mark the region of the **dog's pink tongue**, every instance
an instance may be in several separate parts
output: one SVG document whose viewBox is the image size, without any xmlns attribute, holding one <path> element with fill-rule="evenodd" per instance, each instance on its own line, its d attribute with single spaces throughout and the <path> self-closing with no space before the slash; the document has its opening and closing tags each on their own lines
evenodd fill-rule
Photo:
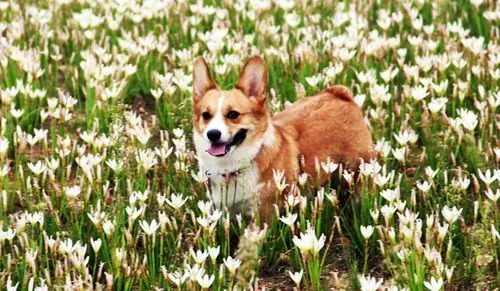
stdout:
<svg viewBox="0 0 500 291">
<path fill-rule="evenodd" d="M 225 143 L 221 143 L 219 144 L 211 144 L 211 145 L 207 151 L 207 152 L 213 156 L 215 156 L 224 155 L 226 152 L 226 145 Z"/>
</svg>

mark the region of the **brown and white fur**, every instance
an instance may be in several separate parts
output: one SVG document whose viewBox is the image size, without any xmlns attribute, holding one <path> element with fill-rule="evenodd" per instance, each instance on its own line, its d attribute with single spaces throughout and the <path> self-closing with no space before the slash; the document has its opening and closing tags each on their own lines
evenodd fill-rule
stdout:
<svg viewBox="0 0 500 291">
<path fill-rule="evenodd" d="M 256 204 L 252 193 L 260 192 L 257 205 L 262 219 L 269 219 L 273 212 L 273 204 L 277 203 L 276 198 L 276 187 L 273 181 L 273 170 L 284 171 L 287 183 L 292 184 L 301 173 L 305 172 L 311 177 L 310 181 L 319 181 L 323 185 L 328 179 L 324 172 L 316 172 L 316 160 L 323 161 L 330 159 L 356 171 L 361 159 L 368 160 L 372 157 L 372 138 L 359 107 L 353 100 L 351 92 L 345 86 L 333 86 L 311 97 L 303 98 L 272 117 L 266 105 L 267 73 L 263 60 L 255 55 L 247 62 L 234 89 L 228 91 L 220 90 L 211 78 L 206 62 L 200 57 L 195 61 L 193 69 L 193 108 L 194 142 L 198 157 L 200 170 L 208 175 L 211 186 L 211 194 L 215 205 L 219 207 L 236 205 L 250 209 Z M 298 161 L 303 156 L 303 165 Z"/>
</svg>

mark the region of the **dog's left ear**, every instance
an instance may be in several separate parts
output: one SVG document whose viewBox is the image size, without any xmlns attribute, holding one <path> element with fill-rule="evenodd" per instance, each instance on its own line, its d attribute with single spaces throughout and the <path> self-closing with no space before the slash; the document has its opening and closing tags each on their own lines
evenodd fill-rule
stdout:
<svg viewBox="0 0 500 291">
<path fill-rule="evenodd" d="M 256 98 L 260 102 L 266 101 L 267 87 L 267 72 L 265 64 L 262 58 L 258 56 L 254 56 L 248 60 L 241 74 L 238 82 L 236 88 L 242 91 L 246 96 Z"/>
<path fill-rule="evenodd" d="M 215 83 L 212 79 L 210 75 L 209 69 L 204 59 L 200 55 L 195 61 L 193 67 L 193 101 L 196 102 L 200 101 L 204 96 L 206 92 L 212 89 L 216 89 L 217 87 Z"/>
</svg>

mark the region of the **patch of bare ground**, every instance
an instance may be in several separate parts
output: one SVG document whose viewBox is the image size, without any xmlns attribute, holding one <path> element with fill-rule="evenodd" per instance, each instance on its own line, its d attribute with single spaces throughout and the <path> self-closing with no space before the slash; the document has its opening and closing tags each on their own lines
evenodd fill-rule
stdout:
<svg viewBox="0 0 500 291">
<path fill-rule="evenodd" d="M 149 96 L 138 96 L 134 99 L 134 103 L 131 105 L 131 109 L 147 123 L 149 129 L 151 129 L 152 137 L 150 141 L 153 145 L 159 145 L 160 143 L 159 125 L 154 111 L 155 101 L 153 97 Z"/>
<path fill-rule="evenodd" d="M 149 123 L 153 122 L 154 110 L 155 102 L 152 96 L 138 96 L 134 99 L 134 103 L 131 105 L 131 109 L 150 125 L 152 125 Z"/>
<path fill-rule="evenodd" d="M 333 240 L 325 260 L 322 276 L 322 281 L 324 290 L 352 290 L 349 266 L 352 266 L 352 260 L 349 253 L 349 240 L 345 237 L 338 237 Z M 259 290 L 296 290 L 295 284 L 291 279 L 287 271 L 296 272 L 289 266 L 282 266 L 276 268 L 271 272 L 269 268 L 262 273 L 258 281 Z"/>
</svg>

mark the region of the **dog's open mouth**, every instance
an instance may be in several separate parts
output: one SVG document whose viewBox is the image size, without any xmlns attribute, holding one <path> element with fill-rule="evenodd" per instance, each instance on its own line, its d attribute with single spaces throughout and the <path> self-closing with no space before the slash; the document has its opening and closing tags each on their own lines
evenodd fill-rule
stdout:
<svg viewBox="0 0 500 291">
<path fill-rule="evenodd" d="M 230 151 L 231 147 L 240 145 L 244 140 L 246 138 L 247 130 L 245 129 L 240 129 L 233 137 L 229 142 L 216 142 L 212 143 L 208 149 L 206 150 L 210 155 L 218 157 L 222 157 L 224 156 Z"/>
<path fill-rule="evenodd" d="M 208 149 L 207 150 L 207 151 L 210 155 L 219 157 L 223 156 L 229 151 L 230 147 L 227 146 L 230 144 L 226 143 L 212 143 Z"/>
</svg>

